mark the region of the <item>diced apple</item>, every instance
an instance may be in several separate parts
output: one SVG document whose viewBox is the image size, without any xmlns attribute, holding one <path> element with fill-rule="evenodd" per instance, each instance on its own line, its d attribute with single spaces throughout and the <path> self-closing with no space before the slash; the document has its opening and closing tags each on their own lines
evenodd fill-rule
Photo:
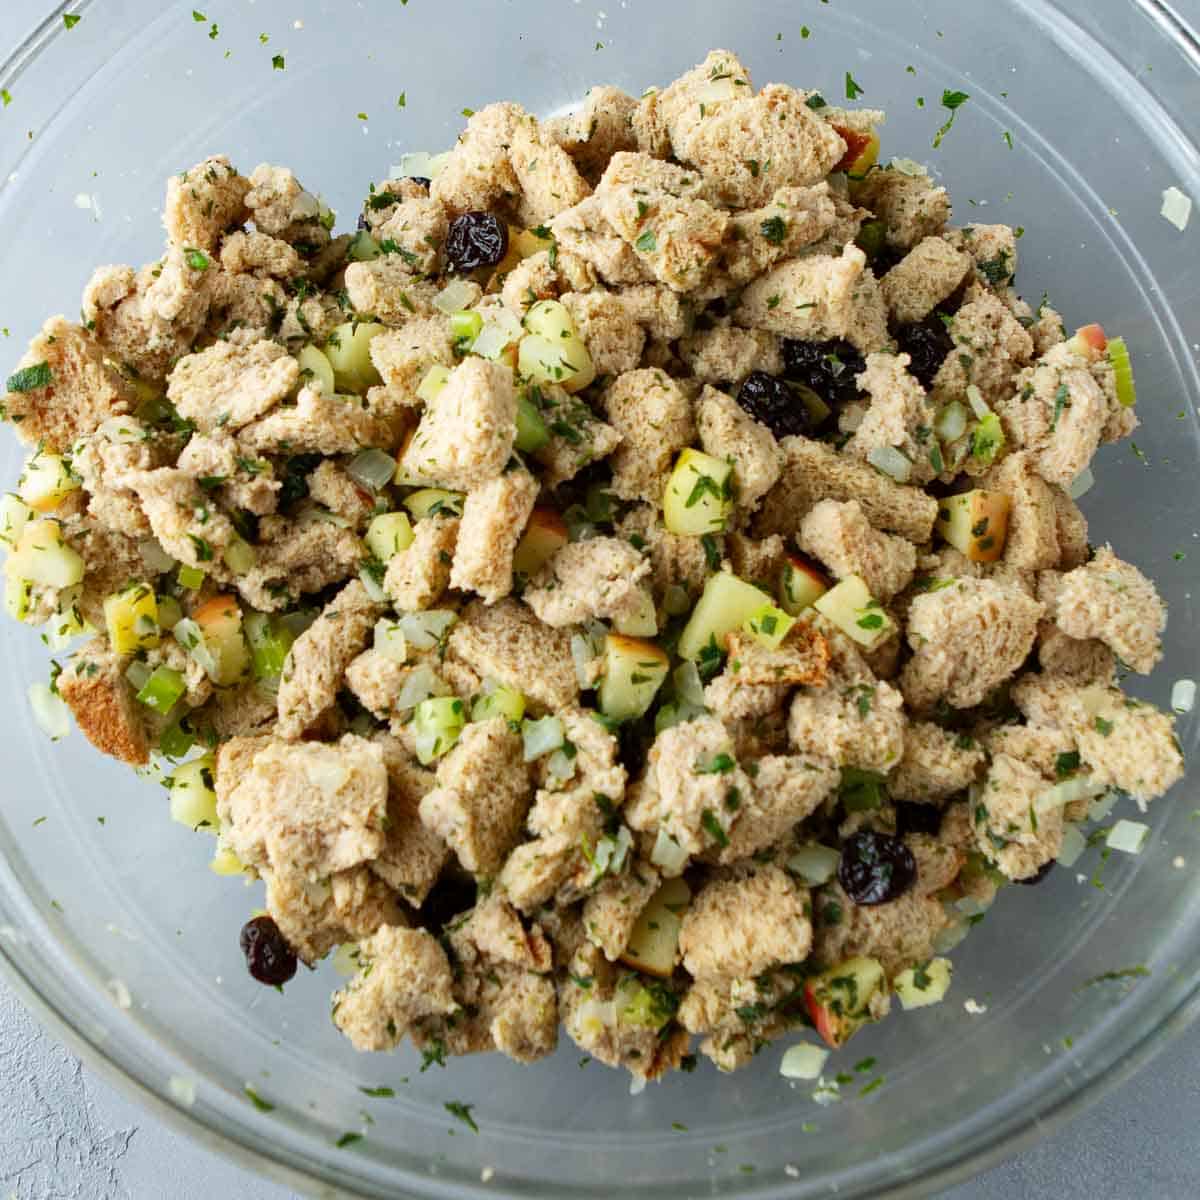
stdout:
<svg viewBox="0 0 1200 1200">
<path fill-rule="evenodd" d="M 699 659 L 704 651 L 714 640 L 719 649 L 724 650 L 729 633 L 741 628 L 747 620 L 771 604 L 771 598 L 758 588 L 727 572 L 721 572 L 707 578 L 704 590 L 680 636 L 678 650 L 680 657 L 692 661 Z"/>
<path fill-rule="evenodd" d="M 338 326 L 330 335 L 323 350 L 333 370 L 337 387 L 342 391 L 361 395 L 380 382 L 380 377 L 370 357 L 369 348 L 373 338 L 386 330 L 383 325 L 375 322 L 347 322 Z"/>
<path fill-rule="evenodd" d="M 247 869 L 230 847 L 219 846 L 208 868 L 216 875 L 224 877 L 230 877 L 244 874 Z"/>
<path fill-rule="evenodd" d="M 319 383 L 324 395 L 331 396 L 336 392 L 334 368 L 325 353 L 311 343 L 304 346 L 297 356 L 298 361 L 302 374 L 307 373 L 306 378 L 313 383 Z"/>
<path fill-rule="evenodd" d="M 213 780 L 213 756 L 207 755 L 179 765 L 170 778 L 170 814 L 172 819 L 194 830 L 203 829 L 215 835 L 219 832 L 219 819 L 217 813 L 217 800 Z"/>
<path fill-rule="evenodd" d="M 794 616 L 811 606 L 833 586 L 831 580 L 822 572 L 806 559 L 798 555 L 788 553 L 780 579 L 779 592 L 780 605 L 787 614 Z"/>
<path fill-rule="evenodd" d="M 933 1005 L 942 1001 L 949 990 L 952 976 L 952 964 L 948 958 L 937 957 L 917 968 L 908 968 L 897 975 L 893 983 L 893 987 L 905 1011 Z"/>
<path fill-rule="evenodd" d="M 743 624 L 744 630 L 769 649 L 777 649 L 795 623 L 795 619 L 773 604 L 768 604 L 752 615 Z"/>
<path fill-rule="evenodd" d="M 567 308 L 558 300 L 541 300 L 530 307 L 524 318 L 524 325 L 529 334 L 543 337 L 555 343 L 571 339 L 577 336 L 576 327 Z"/>
<path fill-rule="evenodd" d="M 111 647 L 117 654 L 131 654 L 157 648 L 160 643 L 157 602 L 153 589 L 147 583 L 137 583 L 105 599 L 104 608 L 107 631 Z"/>
<path fill-rule="evenodd" d="M 514 356 L 516 344 L 521 340 L 525 332 L 519 319 L 505 307 L 487 311 L 483 326 L 472 347 L 472 353 L 494 361 L 506 361 L 515 368 L 516 364 Z"/>
<path fill-rule="evenodd" d="M 569 540 L 567 527 L 561 515 L 553 509 L 539 507 L 534 509 L 513 556 L 513 570 L 517 574 L 530 578 Z"/>
<path fill-rule="evenodd" d="M 57 509 L 66 497 L 81 487 L 81 481 L 73 476 L 62 456 L 41 451 L 37 453 L 26 463 L 18 489 L 20 498 L 33 510 L 40 513 L 48 513 Z"/>
<path fill-rule="evenodd" d="M 1011 502 L 1006 494 L 977 489 L 947 497 L 940 501 L 936 527 L 942 537 L 971 561 L 985 563 L 998 561 L 1004 553 Z"/>
<path fill-rule="evenodd" d="M 516 689 L 487 681 L 484 686 L 484 690 L 475 700 L 472 708 L 471 719 L 475 721 L 487 720 L 500 715 L 514 725 L 519 725 L 524 716 L 526 708 L 526 697 Z"/>
<path fill-rule="evenodd" d="M 621 961 L 635 970 L 663 979 L 670 978 L 674 971 L 678 956 L 678 941 L 683 915 L 691 901 L 691 890 L 682 878 L 673 878 L 664 882 L 651 898 L 637 919 L 626 947 L 621 956 Z"/>
<path fill-rule="evenodd" d="M 1104 329 L 1101 325 L 1093 323 L 1079 328 L 1068 342 L 1069 347 L 1074 351 L 1090 358 L 1098 357 L 1106 352 L 1108 341 Z"/>
<path fill-rule="evenodd" d="M 670 663 L 667 653 L 653 643 L 611 632 L 605 637 L 604 672 L 598 695 L 600 709 L 607 716 L 619 722 L 641 717 L 650 707 L 669 670 Z"/>
<path fill-rule="evenodd" d="M 580 390 L 594 379 L 595 373 L 591 358 L 583 342 L 574 337 L 551 339 L 540 335 L 532 334 L 522 339 L 519 346 L 518 367 L 520 375 L 537 385 L 559 385 L 570 391 Z"/>
<path fill-rule="evenodd" d="M 431 516 L 443 515 L 452 516 L 462 516 L 464 500 L 463 494 L 436 488 L 424 488 L 409 495 L 403 502 L 414 520 L 418 521 Z"/>
<path fill-rule="evenodd" d="M 850 575 L 815 601 L 814 607 L 857 643 L 869 649 L 891 636 L 895 628 L 890 618 L 870 593 L 861 577 Z"/>
<path fill-rule="evenodd" d="M 518 266 L 524 257 L 521 253 L 517 243 L 522 231 L 510 225 L 508 229 L 508 249 L 504 259 L 495 267 L 491 280 L 500 280 Z M 499 286 L 491 290 L 499 291 Z"/>
<path fill-rule="evenodd" d="M 856 957 L 840 963 L 809 979 L 804 988 L 806 1006 L 817 1032 L 830 1048 L 839 1049 L 859 1028 L 877 1018 L 871 1005 L 887 993 L 887 980 L 882 966 L 877 959 L 866 957 Z"/>
<path fill-rule="evenodd" d="M 633 637 L 654 638 L 658 632 L 658 624 L 656 611 L 653 599 L 649 592 L 643 589 L 640 598 L 640 607 L 634 615 L 614 621 L 614 627 L 617 633 Z"/>
<path fill-rule="evenodd" d="M 35 613 L 32 582 L 9 573 L 5 577 L 4 600 L 5 611 L 10 617 L 19 622 L 27 622 Z"/>
<path fill-rule="evenodd" d="M 510 239 L 510 249 L 515 249 L 522 259 L 531 257 L 541 252 L 550 250 L 554 244 L 554 240 L 551 236 L 541 237 L 533 228 L 519 232 Z M 538 230 L 545 228 L 538 226 Z"/>
<path fill-rule="evenodd" d="M 14 493 L 7 493 L 0 497 L 0 544 L 11 548 L 16 545 L 25 527 L 33 517 L 33 509 Z"/>
<path fill-rule="evenodd" d="M 84 573 L 83 559 L 63 538 L 61 526 L 56 520 L 39 520 L 28 523 L 22 531 L 16 548 L 6 560 L 5 569 L 9 576 L 30 581 L 35 584 L 58 589 L 75 585 L 82 580 Z"/>
<path fill-rule="evenodd" d="M 394 512 L 381 514 L 373 518 L 367 530 L 364 541 L 371 552 L 380 562 L 386 564 L 399 553 L 409 548 L 415 538 L 407 513 Z"/>
<path fill-rule="evenodd" d="M 673 534 L 696 537 L 723 531 L 733 507 L 732 488 L 732 464 L 689 447 L 681 452 L 666 485 L 663 502 L 665 527 Z"/>
<path fill-rule="evenodd" d="M 862 179 L 877 160 L 881 141 L 875 132 L 862 132 L 835 124 L 833 127 L 846 144 L 847 148 L 845 155 L 833 168 L 834 172 L 845 171 L 852 179 Z"/>
<path fill-rule="evenodd" d="M 192 620 L 197 628 L 212 663 L 205 666 L 213 681 L 220 686 L 229 686 L 239 681 L 250 667 L 250 655 L 243 635 L 241 610 L 234 598 L 228 595 L 217 595 L 201 605 L 193 614 Z"/>
<path fill-rule="evenodd" d="M 1136 391 L 1132 366 L 1128 349 L 1124 337 L 1114 337 L 1108 341 L 1107 352 L 1114 371 L 1114 380 L 1118 402 L 1125 407 L 1133 407 L 1136 403 Z"/>
</svg>

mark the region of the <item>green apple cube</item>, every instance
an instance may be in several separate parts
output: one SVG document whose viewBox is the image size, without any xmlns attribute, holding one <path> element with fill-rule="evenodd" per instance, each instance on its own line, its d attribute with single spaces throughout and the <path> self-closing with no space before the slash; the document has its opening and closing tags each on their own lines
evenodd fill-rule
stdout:
<svg viewBox="0 0 1200 1200">
<path fill-rule="evenodd" d="M 648 711 L 669 670 L 669 658 L 665 652 L 651 642 L 610 632 L 605 638 L 604 671 L 598 694 L 600 709 L 607 716 L 619 722 L 636 719 Z"/>
<path fill-rule="evenodd" d="M 409 548 L 414 540 L 414 535 L 408 515 L 402 512 L 394 512 L 378 515 L 372 520 L 365 536 L 366 545 L 376 559 L 385 564 L 401 552 Z"/>
<path fill-rule="evenodd" d="M 733 508 L 732 485 L 733 464 L 689 447 L 681 452 L 666 485 L 663 504 L 665 527 L 673 534 L 696 537 L 723 531 Z"/>
<path fill-rule="evenodd" d="M 336 390 L 334 369 L 325 353 L 310 343 L 303 347 L 296 358 L 303 374 L 310 384 L 319 384 L 324 395 L 332 396 Z"/>
<path fill-rule="evenodd" d="M 576 328 L 568 310 L 561 302 L 554 300 L 544 300 L 536 303 L 529 309 L 524 319 L 524 326 L 530 334 L 542 337 L 552 342 L 565 341 L 577 337 Z"/>
<path fill-rule="evenodd" d="M 426 699 L 416 705 L 413 720 L 417 758 L 421 764 L 428 765 L 449 751 L 457 741 L 465 724 L 466 716 L 463 702 L 455 696 Z"/>
<path fill-rule="evenodd" d="M 614 621 L 614 627 L 617 633 L 632 637 L 642 637 L 651 638 L 656 636 L 658 632 L 657 616 L 653 599 L 649 592 L 643 589 L 637 612 L 630 616 Z"/>
<path fill-rule="evenodd" d="M 60 524 L 54 520 L 30 521 L 22 531 L 15 550 L 10 555 L 5 566 L 7 574 L 42 586 L 58 589 L 72 586 L 82 581 L 84 570 L 83 558 L 64 540 Z"/>
<path fill-rule="evenodd" d="M 724 649 L 728 634 L 743 627 L 746 621 L 771 605 L 771 598 L 763 591 L 727 572 L 721 572 L 710 577 L 679 639 L 678 652 L 681 658 L 694 661 L 700 658 L 703 650 L 714 640 L 719 648 Z"/>
<path fill-rule="evenodd" d="M 213 772 L 214 762 L 211 756 L 207 755 L 183 764 L 176 769 L 170 780 L 170 814 L 172 819 L 194 830 L 204 829 L 215 835 L 219 830 L 219 819 L 217 813 L 217 797 L 214 789 Z"/>
<path fill-rule="evenodd" d="M 1011 503 L 1011 499 L 1007 494 L 979 489 L 968 491 L 940 499 L 936 528 L 944 539 L 973 562 L 990 563 L 1001 559 L 1005 548 Z"/>
<path fill-rule="evenodd" d="M 33 517 L 33 509 L 14 493 L 7 493 L 0 497 L 0 544 L 11 548 L 16 545 L 24 529 Z"/>
<path fill-rule="evenodd" d="M 886 613 L 870 593 L 865 583 L 859 576 L 850 575 L 815 601 L 815 608 L 855 642 L 869 649 L 883 641 L 894 632 L 894 625 Z"/>
<path fill-rule="evenodd" d="M 71 473 L 65 461 L 61 456 L 40 450 L 32 456 L 25 466 L 19 485 L 19 497 L 33 510 L 40 513 L 47 513 L 56 509 L 68 495 L 80 488 L 82 482 Z"/>
<path fill-rule="evenodd" d="M 774 650 L 779 648 L 788 633 L 795 623 L 795 619 L 773 604 L 767 604 L 745 621 L 742 628 L 769 649 Z"/>
<path fill-rule="evenodd" d="M 5 577 L 4 606 L 9 616 L 20 622 L 25 622 L 34 615 L 33 588 L 32 582 L 9 573 Z"/>
<path fill-rule="evenodd" d="M 202 569 L 186 565 L 181 565 L 178 570 L 177 576 L 180 586 L 188 590 L 195 591 L 200 589 L 205 579 L 205 573 Z"/>
<path fill-rule="evenodd" d="M 937 957 L 924 964 L 914 968 L 910 967 L 899 973 L 893 981 L 893 987 L 905 1011 L 937 1004 L 943 1000 L 949 989 L 952 977 L 952 963 L 944 957 Z"/>
<path fill-rule="evenodd" d="M 346 322 L 336 328 L 327 339 L 324 352 L 333 370 L 336 384 L 340 391 L 361 394 L 380 383 L 380 377 L 370 357 L 369 349 L 371 341 L 386 329 L 383 325 L 375 322 Z"/>
<path fill-rule="evenodd" d="M 590 355 L 582 341 L 574 337 L 553 340 L 543 336 L 532 334 L 521 339 L 518 355 L 518 367 L 520 375 L 536 385 L 558 384 L 570 391 L 580 390 L 594 379 L 595 372 Z"/>
</svg>

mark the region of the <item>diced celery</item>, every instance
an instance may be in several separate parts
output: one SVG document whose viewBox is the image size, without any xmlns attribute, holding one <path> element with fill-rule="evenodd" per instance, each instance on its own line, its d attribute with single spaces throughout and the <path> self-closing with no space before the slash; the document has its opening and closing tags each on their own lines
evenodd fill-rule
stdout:
<svg viewBox="0 0 1200 1200">
<path fill-rule="evenodd" d="M 199 568 L 182 564 L 178 570 L 177 578 L 181 587 L 191 591 L 199 590 L 205 579 L 205 572 Z"/>
<path fill-rule="evenodd" d="M 519 451 L 526 453 L 532 452 L 546 445 L 550 439 L 550 434 L 538 408 L 525 391 L 518 396 L 515 448 Z"/>
<path fill-rule="evenodd" d="M 1123 337 L 1118 336 L 1107 340 L 1108 357 L 1113 367 L 1117 399 L 1122 406 L 1131 407 L 1136 404 L 1136 391 L 1131 361 L 1128 349 Z"/>
<path fill-rule="evenodd" d="M 254 677 L 259 680 L 274 680 L 281 676 L 285 660 L 295 638 L 292 632 L 284 625 L 267 614 L 254 612 L 244 617 L 243 626 L 250 649 Z"/>
<path fill-rule="evenodd" d="M 154 670 L 142 688 L 138 691 L 135 699 L 162 715 L 168 714 L 187 690 L 184 678 L 179 671 L 164 665 L 159 665 Z"/>
<path fill-rule="evenodd" d="M 483 318 L 480 313 L 472 310 L 458 310 L 450 314 L 451 331 L 456 340 L 465 348 L 469 349 L 483 328 Z"/>
<path fill-rule="evenodd" d="M 159 593 L 156 598 L 158 618 L 158 622 L 161 629 L 172 629 L 183 617 L 181 605 L 175 597 Z"/>
<path fill-rule="evenodd" d="M 450 750 L 457 741 L 465 724 L 466 715 L 463 702 L 456 697 L 437 697 L 422 701 L 415 708 L 413 722 L 417 759 L 424 765 L 430 764 Z"/>
<path fill-rule="evenodd" d="M 514 724 L 519 723 L 524 715 L 526 704 L 525 696 L 517 690 L 501 685 L 485 685 L 485 690 L 474 702 L 471 715 L 472 721 L 483 721 L 499 716 Z"/>
<path fill-rule="evenodd" d="M 223 553 L 223 559 L 235 576 L 244 576 L 253 568 L 257 560 L 257 555 L 254 547 L 240 537 L 235 536 Z"/>
<path fill-rule="evenodd" d="M 353 237 L 347 247 L 346 254 L 349 260 L 355 262 L 362 262 L 371 261 L 381 256 L 383 252 L 379 244 L 373 236 L 365 230 L 359 230 Z"/>
<path fill-rule="evenodd" d="M 435 364 L 428 369 L 417 389 L 417 397 L 428 405 L 437 397 L 447 384 L 451 373 L 449 368 L 441 364 Z"/>
<path fill-rule="evenodd" d="M 180 759 L 186 756 L 195 744 L 196 739 L 194 734 L 189 731 L 183 726 L 182 721 L 178 721 L 165 729 L 160 736 L 157 748 L 159 753 L 170 759 Z"/>
</svg>

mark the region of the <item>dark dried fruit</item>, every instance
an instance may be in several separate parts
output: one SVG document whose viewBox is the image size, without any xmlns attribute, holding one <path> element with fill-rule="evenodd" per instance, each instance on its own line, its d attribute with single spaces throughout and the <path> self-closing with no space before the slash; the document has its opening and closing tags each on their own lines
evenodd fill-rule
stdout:
<svg viewBox="0 0 1200 1200">
<path fill-rule="evenodd" d="M 910 833 L 937 835 L 940 829 L 942 816 L 941 811 L 936 805 L 909 801 L 896 801 L 895 805 L 897 822 L 897 836 L 903 836 Z"/>
<path fill-rule="evenodd" d="M 451 222 L 445 246 L 446 255 L 452 270 L 464 273 L 483 267 L 495 267 L 507 256 L 509 245 L 508 228 L 502 220 L 489 212 L 473 211 L 462 214 Z"/>
<path fill-rule="evenodd" d="M 930 388 L 940 367 L 953 348 L 953 340 L 941 316 L 935 313 L 921 322 L 900 326 L 896 331 L 896 339 L 900 352 L 909 354 L 912 360 L 908 370 L 926 389 Z"/>
<path fill-rule="evenodd" d="M 849 897 L 859 906 L 872 906 L 895 900 L 912 887 L 918 875 L 915 857 L 899 838 L 867 830 L 853 834 L 844 844 L 838 870 L 839 882 Z"/>
<path fill-rule="evenodd" d="M 259 916 L 247 922 L 241 930 L 240 943 L 250 974 L 259 982 L 268 986 L 281 986 L 293 978 L 297 968 L 297 957 L 270 916 Z"/>
<path fill-rule="evenodd" d="M 1034 875 L 1024 878 L 1014 880 L 1013 882 L 1023 885 L 1031 886 L 1039 884 L 1051 873 L 1055 865 L 1055 860 L 1050 860 L 1043 865 Z"/>
<path fill-rule="evenodd" d="M 431 185 L 431 181 L 428 177 L 414 176 L 408 176 L 407 178 L 413 183 L 417 184 L 423 187 L 428 191 Z"/>
<path fill-rule="evenodd" d="M 746 378 L 737 396 L 738 403 L 748 414 L 771 430 L 776 438 L 806 434 L 811 430 L 812 422 L 808 410 L 802 401 L 783 380 L 760 371 L 754 371 Z"/>
<path fill-rule="evenodd" d="M 804 384 L 831 406 L 836 407 L 855 400 L 860 395 L 855 377 L 865 369 L 864 359 L 852 345 L 842 340 L 811 342 L 785 339 L 782 348 L 786 378 Z"/>
</svg>

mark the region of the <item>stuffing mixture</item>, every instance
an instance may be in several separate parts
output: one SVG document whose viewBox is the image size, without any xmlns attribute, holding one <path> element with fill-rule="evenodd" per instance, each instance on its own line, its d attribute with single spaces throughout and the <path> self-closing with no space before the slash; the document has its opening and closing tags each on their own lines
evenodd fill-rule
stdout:
<svg viewBox="0 0 1200 1200">
<path fill-rule="evenodd" d="M 552 1053 L 563 1031 L 589 1056 L 647 1081 L 704 1056 L 732 1071 L 780 1035 L 809 1024 L 833 1047 L 890 1010 L 941 1000 L 951 979 L 946 954 L 1007 883 L 1038 883 L 1116 791 L 1146 806 L 1184 773 L 1171 716 L 1121 693 L 1117 673 L 1154 669 L 1167 614 L 1152 582 L 1108 545 L 1093 545 L 1074 496 L 1098 448 L 1137 426 L 1128 351 L 1095 324 L 1070 335 L 1048 303 L 1034 310 L 1014 291 L 1019 232 L 1003 224 L 952 224 L 950 196 L 911 159 L 877 164 L 881 111 L 836 109 L 817 93 L 772 83 L 757 92 L 736 55 L 718 50 L 670 86 L 635 97 L 595 87 L 574 115 L 542 121 L 510 102 L 475 112 L 452 150 L 370 188 L 355 234 L 334 234 L 334 214 L 284 166 L 260 165 L 247 175 L 217 155 L 168 181 L 164 256 L 145 267 L 101 266 L 84 290 L 81 323 L 51 317 L 7 382 L 2 413 L 32 453 L 1 513 L 7 611 L 72 654 L 33 702 L 52 729 L 66 709 L 98 749 L 134 766 L 170 761 L 172 816 L 216 836 L 215 873 L 262 880 L 266 909 L 241 931 L 249 971 L 271 985 L 336 951 L 355 973 L 332 1000 L 332 1020 L 358 1050 L 387 1051 L 407 1040 L 431 1057 L 494 1050 L 526 1063 Z"/>
</svg>

